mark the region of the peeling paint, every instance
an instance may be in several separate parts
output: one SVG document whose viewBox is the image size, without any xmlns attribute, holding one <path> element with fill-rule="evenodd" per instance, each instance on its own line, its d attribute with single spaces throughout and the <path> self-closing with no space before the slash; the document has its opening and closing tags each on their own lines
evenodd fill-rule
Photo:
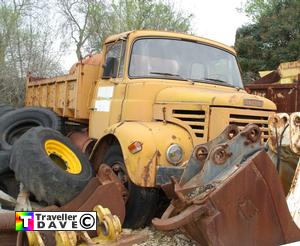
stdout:
<svg viewBox="0 0 300 246">
<path fill-rule="evenodd" d="M 155 152 L 144 168 L 144 173 L 143 177 L 144 185 L 147 186 L 148 182 L 150 182 L 151 175 L 150 174 L 151 165 L 155 165 L 156 166 L 158 151 L 156 150 Z M 155 162 L 155 163 L 152 162 L 156 161 Z"/>
<path fill-rule="evenodd" d="M 290 119 L 290 134 L 291 144 L 290 146 L 293 151 L 297 154 L 300 155 L 300 112 L 296 112 L 296 113 L 291 114 Z"/>
</svg>

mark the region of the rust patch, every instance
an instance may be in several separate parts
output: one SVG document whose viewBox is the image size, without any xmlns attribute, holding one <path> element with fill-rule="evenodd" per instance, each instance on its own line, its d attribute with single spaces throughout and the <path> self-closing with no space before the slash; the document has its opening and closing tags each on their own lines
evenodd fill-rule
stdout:
<svg viewBox="0 0 300 246">
<path fill-rule="evenodd" d="M 244 200 L 240 202 L 238 206 L 241 213 L 244 217 L 246 220 L 250 220 L 255 216 L 257 215 L 258 211 L 258 210 L 250 199 L 242 199 Z"/>
<path fill-rule="evenodd" d="M 253 83 L 246 85 L 246 89 L 249 93 L 263 96 L 269 99 L 275 103 L 277 107 L 277 112 L 281 112 L 292 113 L 296 111 L 300 111 L 300 102 L 299 98 L 300 88 L 300 76 L 298 76 L 298 83 L 285 84 L 275 83 L 271 82 L 276 82 L 280 80 L 280 76 L 276 70 L 276 77 L 272 77 L 271 75 L 275 73 L 272 73 Z"/>
<path fill-rule="evenodd" d="M 289 142 L 288 137 L 289 139 L 289 129 L 286 129 L 287 125 L 288 123 L 289 125 L 289 120 L 290 116 L 286 113 L 279 113 L 269 117 L 268 121 L 269 141 L 269 146 L 273 152 L 277 153 L 277 148 L 278 144 L 277 142 L 282 134 L 283 133 L 281 145 L 285 145 Z"/>
<path fill-rule="evenodd" d="M 204 145 L 200 145 L 195 147 L 195 151 L 193 153 L 195 158 L 200 161 L 204 161 L 207 158 L 208 154 L 208 148 Z"/>
<path fill-rule="evenodd" d="M 149 181 L 149 183 L 151 182 L 150 179 L 151 175 L 150 177 L 150 170 L 151 166 L 153 163 L 154 160 L 156 163 L 156 159 L 159 152 L 156 150 L 155 152 L 144 168 L 144 173 L 143 177 L 144 185 L 147 186 Z M 155 163 L 154 164 L 155 166 Z"/>
<path fill-rule="evenodd" d="M 213 105 L 216 99 L 216 97 L 213 97 L 212 99 L 212 103 L 211 104 Z"/>
<path fill-rule="evenodd" d="M 247 139 L 244 143 L 245 145 L 254 143 L 259 141 L 261 137 L 261 133 L 260 128 L 256 125 L 252 124 L 248 124 L 250 125 L 247 125 L 241 134 L 247 138 Z"/>
<path fill-rule="evenodd" d="M 297 154 L 300 155 L 300 112 L 296 112 L 296 113 L 291 114 L 290 119 L 290 137 L 291 141 L 290 146 L 293 151 Z"/>
<path fill-rule="evenodd" d="M 235 95 L 234 95 L 229 98 L 229 102 L 230 104 L 234 104 L 237 100 L 237 96 Z"/>
<path fill-rule="evenodd" d="M 112 129 L 109 129 L 108 133 L 116 134 L 115 133 L 115 132 L 117 129 L 118 128 L 124 124 L 126 122 L 123 121 L 121 122 Z M 106 133 L 106 130 L 105 131 Z"/>
<path fill-rule="evenodd" d="M 227 145 L 221 145 L 223 146 L 216 147 L 213 151 L 212 149 L 211 157 L 213 161 L 216 165 L 223 165 L 231 155 L 231 154 L 226 151 Z"/>
</svg>

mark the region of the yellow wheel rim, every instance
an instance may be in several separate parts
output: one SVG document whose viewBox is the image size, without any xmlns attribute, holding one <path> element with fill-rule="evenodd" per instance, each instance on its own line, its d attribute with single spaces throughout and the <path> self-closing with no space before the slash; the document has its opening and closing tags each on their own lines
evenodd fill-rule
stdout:
<svg viewBox="0 0 300 246">
<path fill-rule="evenodd" d="M 78 158 L 72 150 L 64 144 L 56 140 L 50 139 L 45 142 L 45 150 L 48 155 L 53 161 L 56 164 L 63 169 L 69 173 L 74 174 L 78 174 L 81 172 L 82 168 L 81 164 Z"/>
</svg>

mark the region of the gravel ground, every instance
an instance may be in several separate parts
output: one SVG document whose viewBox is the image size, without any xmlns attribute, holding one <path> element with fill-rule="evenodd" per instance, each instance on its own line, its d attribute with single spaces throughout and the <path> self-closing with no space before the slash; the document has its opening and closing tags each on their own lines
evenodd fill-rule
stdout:
<svg viewBox="0 0 300 246">
<path fill-rule="evenodd" d="M 148 234 L 149 235 L 149 239 L 145 242 L 140 244 L 134 244 L 134 246 L 171 246 L 169 245 L 176 246 L 186 246 L 184 245 L 191 246 L 197 246 L 194 243 L 179 231 L 177 229 L 176 231 L 167 233 L 167 234 L 160 231 L 155 230 L 153 227 L 146 227 L 145 229 L 137 230 L 133 232 L 143 232 Z M 130 230 L 122 229 L 126 233 L 130 232 Z"/>
</svg>

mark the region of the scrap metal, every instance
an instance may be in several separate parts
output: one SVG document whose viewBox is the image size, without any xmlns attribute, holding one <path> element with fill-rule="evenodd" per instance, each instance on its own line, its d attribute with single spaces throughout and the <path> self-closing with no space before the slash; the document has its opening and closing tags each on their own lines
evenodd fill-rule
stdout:
<svg viewBox="0 0 300 246">
<path fill-rule="evenodd" d="M 284 192 L 274 164 L 261 144 L 259 128 L 249 124 L 244 130 L 230 140 L 210 148 L 206 158 L 201 164 L 201 157 L 198 162 L 202 168 L 198 168 L 191 179 L 179 182 L 173 178 L 173 198 L 170 205 L 161 218 L 157 218 L 152 221 L 156 229 L 167 231 L 180 228 L 186 235 L 194 240 L 200 245 L 236 245 L 238 241 L 244 245 L 277 245 L 300 240 L 300 231 L 294 222 L 287 205 Z M 194 163 L 196 157 L 192 155 L 191 159 Z"/>
<path fill-rule="evenodd" d="M 144 233 L 132 233 L 130 234 L 122 233 L 122 229 L 121 222 L 117 216 L 112 214 L 108 208 L 104 208 L 98 204 L 94 209 L 97 213 L 97 235 L 92 236 L 85 231 L 41 231 L 37 231 L 19 232 L 17 243 L 17 246 L 23 245 L 23 243 L 27 242 L 29 246 L 45 246 L 43 245 L 52 246 L 66 246 L 87 245 L 120 246 L 127 246 L 132 245 L 136 243 L 140 243 L 148 239 L 148 235 Z"/>
<path fill-rule="evenodd" d="M 287 201 L 289 209 L 296 224 L 300 227 L 300 157 L 298 163 L 295 173 L 289 192 L 287 197 Z M 300 113 L 298 112 L 297 112 L 290 115 L 290 147 L 299 157 L 300 155 L 300 140 L 299 142 L 300 134 L 300 123 L 299 121 L 300 117 Z"/>
</svg>

